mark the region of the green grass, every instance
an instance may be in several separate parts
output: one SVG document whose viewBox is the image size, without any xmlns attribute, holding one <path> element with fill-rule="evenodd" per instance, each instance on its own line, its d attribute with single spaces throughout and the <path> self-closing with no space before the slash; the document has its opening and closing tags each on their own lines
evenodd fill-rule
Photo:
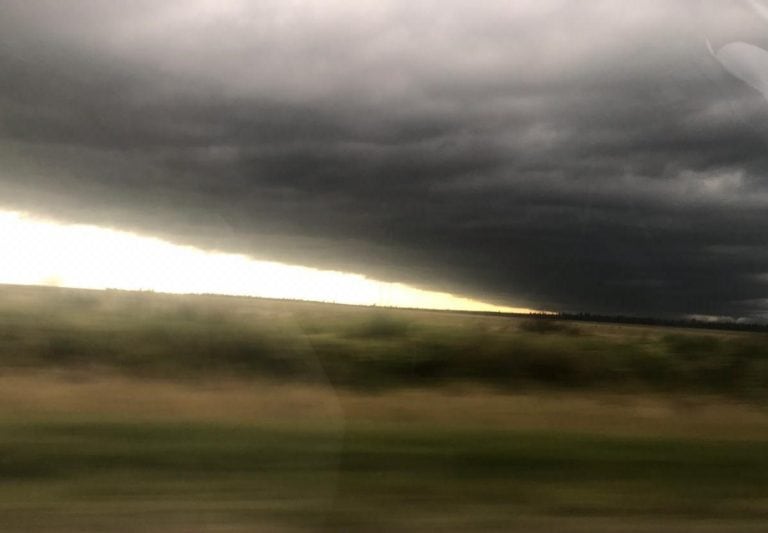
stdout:
<svg viewBox="0 0 768 533">
<path fill-rule="evenodd" d="M 550 320 L 429 313 L 205 296 L 201 297 L 34 288 L 4 287 L 0 293 L 0 368 L 104 368 L 137 376 L 194 378 L 200 376 L 227 375 L 310 381 L 330 379 L 337 386 L 360 388 L 430 386 L 467 381 L 513 390 L 529 388 L 639 390 L 724 394 L 761 401 L 768 390 L 768 335 L 757 333 L 721 333 L 654 327 L 562 323 Z"/>
<path fill-rule="evenodd" d="M 255 527 L 262 524 L 288 528 L 376 530 L 401 529 L 415 523 L 443 528 L 462 523 L 461 529 L 505 529 L 522 517 L 545 516 L 563 519 L 610 517 L 632 520 L 723 520 L 750 523 L 768 519 L 768 445 L 763 442 L 728 442 L 604 437 L 553 433 L 532 433 L 498 430 L 477 431 L 434 428 L 415 429 L 396 426 L 351 427 L 344 434 L 320 428 L 197 424 L 149 424 L 53 421 L 30 423 L 0 424 L 0 524 L 3 531 L 24 531 L 24 525 L 42 519 L 65 526 L 81 527 L 95 516 L 101 517 L 101 526 L 130 528 L 131 520 L 145 521 L 155 513 L 158 521 Z"/>
<path fill-rule="evenodd" d="M 0 286 L 0 532 L 101 532 L 416 531 L 623 532 L 760 531 L 768 521 L 768 424 L 764 401 L 768 385 L 768 344 L 765 334 L 706 331 L 363 308 L 207 296 L 201 297 Z"/>
</svg>

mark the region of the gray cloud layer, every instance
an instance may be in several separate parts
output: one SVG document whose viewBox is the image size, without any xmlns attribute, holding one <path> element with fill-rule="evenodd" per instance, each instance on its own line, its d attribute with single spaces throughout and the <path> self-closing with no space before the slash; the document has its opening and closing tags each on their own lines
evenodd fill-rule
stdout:
<svg viewBox="0 0 768 533">
<path fill-rule="evenodd" d="M 327 268 L 350 270 L 436 289 L 458 291 L 497 302 L 553 309 L 644 314 L 705 314 L 759 317 L 768 314 L 768 251 L 764 217 L 768 211 L 768 105 L 759 93 L 732 76 L 710 55 L 706 44 L 738 40 L 761 46 L 768 40 L 768 26 L 741 1 L 706 2 L 654 0 L 631 6 L 620 0 L 415 1 L 151 0 L 96 1 L 3 0 L 0 15 L 0 204 L 54 217 L 132 229 L 206 247 Z"/>
</svg>

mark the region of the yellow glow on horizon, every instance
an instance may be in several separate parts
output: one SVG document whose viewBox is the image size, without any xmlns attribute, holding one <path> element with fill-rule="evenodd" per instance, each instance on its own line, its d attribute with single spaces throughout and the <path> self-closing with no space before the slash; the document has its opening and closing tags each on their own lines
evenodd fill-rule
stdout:
<svg viewBox="0 0 768 533">
<path fill-rule="evenodd" d="M 321 270 L 272 262 L 254 260 L 243 255 L 207 252 L 193 247 L 177 245 L 158 239 L 89 225 L 65 225 L 36 219 L 19 212 L 0 211 L 0 283 L 30 285 L 54 285 L 73 288 L 141 290 L 187 294 L 219 294 L 330 302 L 349 304 L 434 309 L 512 312 L 528 313 L 532 310 L 498 306 L 446 293 L 421 290 L 403 284 L 377 281 L 358 274 Z"/>
</svg>

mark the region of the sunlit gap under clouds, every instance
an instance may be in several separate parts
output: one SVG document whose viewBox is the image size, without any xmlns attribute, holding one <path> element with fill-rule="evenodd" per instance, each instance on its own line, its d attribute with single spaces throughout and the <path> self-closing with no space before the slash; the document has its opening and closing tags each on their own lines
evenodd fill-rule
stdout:
<svg viewBox="0 0 768 533">
<path fill-rule="evenodd" d="M 527 309 L 497 306 L 451 294 L 421 290 L 403 284 L 377 281 L 358 274 L 322 270 L 273 262 L 253 260 L 243 255 L 207 252 L 193 247 L 176 245 L 159 239 L 89 225 L 66 225 L 38 219 L 20 212 L 0 211 L 0 283 L 32 285 L 54 285 L 64 287 L 98 289 L 149 290 L 169 293 L 218 294 L 414 308 L 510 312 L 531 312 Z"/>
</svg>

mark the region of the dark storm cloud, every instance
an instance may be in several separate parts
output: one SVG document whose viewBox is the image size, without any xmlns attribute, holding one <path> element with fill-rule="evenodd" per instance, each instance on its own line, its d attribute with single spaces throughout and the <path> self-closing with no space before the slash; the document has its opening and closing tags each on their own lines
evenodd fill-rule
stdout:
<svg viewBox="0 0 768 533">
<path fill-rule="evenodd" d="M 630 6 L 621 1 L 382 1 L 378 2 L 316 1 L 17 1 L 5 1 L 0 8 L 0 195 L 2 205 L 52 217 L 135 230 L 209 248 L 249 253 L 255 257 L 351 271 L 515 305 L 600 312 L 766 316 L 768 255 L 763 227 L 768 205 L 768 104 L 760 94 L 726 72 L 709 53 L 707 44 L 739 39 L 759 44 L 768 28 L 743 2 L 652 1 Z"/>
</svg>

